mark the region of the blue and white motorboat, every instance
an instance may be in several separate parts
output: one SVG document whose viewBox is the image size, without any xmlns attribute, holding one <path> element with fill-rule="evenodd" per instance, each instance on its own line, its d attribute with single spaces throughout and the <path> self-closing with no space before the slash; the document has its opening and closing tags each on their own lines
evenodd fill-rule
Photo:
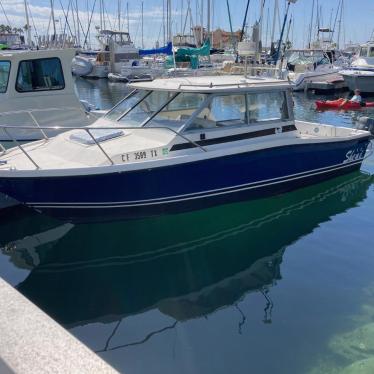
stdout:
<svg viewBox="0 0 374 374">
<path fill-rule="evenodd" d="M 225 203 L 282 193 L 358 169 L 366 156 L 371 134 L 366 131 L 294 120 L 291 86 L 288 81 L 262 77 L 225 76 L 160 79 L 148 82 L 130 84 L 132 91 L 110 111 L 89 127 L 75 128 L 56 136 L 6 150 L 0 155 L 0 191 L 33 208 L 61 218 L 80 221 L 119 217 L 137 217 L 189 210 Z"/>
</svg>

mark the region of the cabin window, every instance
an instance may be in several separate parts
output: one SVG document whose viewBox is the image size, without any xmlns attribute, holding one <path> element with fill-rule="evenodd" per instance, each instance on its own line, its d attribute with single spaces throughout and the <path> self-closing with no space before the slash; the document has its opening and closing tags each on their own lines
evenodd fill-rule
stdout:
<svg viewBox="0 0 374 374">
<path fill-rule="evenodd" d="M 229 95 L 215 96 L 207 107 L 202 110 L 189 128 L 189 129 L 200 128 L 210 128 L 234 125 L 242 125 L 247 123 L 246 118 L 246 101 L 244 93 L 243 95 Z"/>
<path fill-rule="evenodd" d="M 264 93 L 259 93 L 247 94 L 248 114 L 248 123 L 256 123 L 266 121 L 284 121 L 289 120 L 289 114 L 288 110 L 286 92 L 268 92 Z"/>
<path fill-rule="evenodd" d="M 149 91 L 144 95 L 143 93 L 143 98 L 134 105 L 133 105 L 131 109 L 124 113 L 118 120 L 120 122 L 125 126 L 135 127 L 139 127 L 161 107 L 167 101 L 168 97 L 168 92 Z M 140 97 L 142 94 L 142 90 L 139 93 Z"/>
<path fill-rule="evenodd" d="M 361 47 L 360 54 L 360 56 L 365 57 L 367 57 L 368 49 L 367 47 Z"/>
<path fill-rule="evenodd" d="M 122 100 L 108 112 L 104 117 L 108 119 L 114 121 L 121 120 L 119 119 L 123 118 L 126 113 L 131 110 L 131 108 L 142 100 L 144 99 L 144 97 L 150 94 L 150 91 L 141 90 L 139 91 L 135 90 L 130 93 Z"/>
<path fill-rule="evenodd" d="M 153 118 L 149 123 L 150 125 L 157 126 L 177 127 L 181 127 L 201 105 L 206 98 L 206 94 L 189 93 L 180 93 Z M 164 103 L 171 99 L 176 93 L 169 92 L 165 98 Z M 165 96 L 166 92 L 161 94 Z"/>
<path fill-rule="evenodd" d="M 19 92 L 26 92 L 52 90 L 60 90 L 65 88 L 64 78 L 61 63 L 59 58 L 47 58 L 43 59 L 27 60 L 20 62 L 18 70 L 16 85 L 16 90 Z"/>
<path fill-rule="evenodd" d="M 154 126 L 172 126 L 179 127 L 184 124 L 196 109 L 198 109 L 204 99 L 205 95 L 182 93 L 177 94 L 173 92 L 161 91 L 148 91 L 140 90 L 131 94 L 108 113 L 105 117 L 119 122 L 124 126 L 135 127 L 152 124 Z"/>
<path fill-rule="evenodd" d="M 369 57 L 374 57 L 374 47 L 372 47 L 370 48 Z"/>
<path fill-rule="evenodd" d="M 0 61 L 0 93 L 5 93 L 7 90 L 8 83 L 10 70 L 11 65 L 10 61 Z"/>
</svg>

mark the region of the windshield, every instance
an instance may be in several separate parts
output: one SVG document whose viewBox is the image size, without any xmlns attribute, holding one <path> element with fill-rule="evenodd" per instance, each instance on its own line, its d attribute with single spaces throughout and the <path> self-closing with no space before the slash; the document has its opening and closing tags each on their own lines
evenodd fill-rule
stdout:
<svg viewBox="0 0 374 374">
<path fill-rule="evenodd" d="M 321 52 L 317 51 L 318 52 L 293 52 L 288 59 L 288 62 L 293 65 L 298 64 L 305 64 L 324 63 L 328 63 L 329 61 L 327 57 Z"/>
<path fill-rule="evenodd" d="M 9 61 L 0 61 L 0 93 L 5 93 L 7 89 L 8 82 L 10 69 L 10 65 L 11 65 Z"/>
<path fill-rule="evenodd" d="M 122 125 L 128 127 L 139 127 L 143 125 L 152 126 L 179 127 L 184 124 L 201 105 L 206 95 L 194 93 L 179 93 L 163 91 L 150 91 L 140 90 L 132 93 L 109 112 L 105 117 L 111 120 L 119 122 Z"/>
</svg>

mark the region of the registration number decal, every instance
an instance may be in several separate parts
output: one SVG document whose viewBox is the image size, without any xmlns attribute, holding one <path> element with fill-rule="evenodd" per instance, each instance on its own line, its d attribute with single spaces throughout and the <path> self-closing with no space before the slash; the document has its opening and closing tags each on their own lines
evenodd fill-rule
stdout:
<svg viewBox="0 0 374 374">
<path fill-rule="evenodd" d="M 150 159 L 154 159 L 167 156 L 169 153 L 169 149 L 165 147 L 166 148 L 152 149 L 148 150 L 140 151 L 125 153 L 121 155 L 122 162 L 126 163 L 127 162 L 133 162 L 146 160 Z"/>
</svg>

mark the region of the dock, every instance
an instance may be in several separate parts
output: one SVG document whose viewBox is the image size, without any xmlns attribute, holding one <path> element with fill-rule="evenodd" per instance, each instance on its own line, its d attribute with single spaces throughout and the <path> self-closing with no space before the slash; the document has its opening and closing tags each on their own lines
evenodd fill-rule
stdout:
<svg viewBox="0 0 374 374">
<path fill-rule="evenodd" d="M 53 373 L 72 373 L 89 374 L 93 373 L 114 374 L 118 372 L 56 322 L 37 307 L 10 285 L 0 278 L 0 297 L 1 301 L 0 314 L 0 329 L 1 333 L 0 344 L 0 373 L 32 374 Z"/>
<path fill-rule="evenodd" d="M 330 94 L 330 93 L 346 91 L 348 90 L 348 87 L 342 76 L 338 74 L 336 74 L 336 75 L 332 77 L 325 81 L 321 81 L 307 82 L 305 87 L 305 91 L 309 91 L 309 90 L 313 91 L 317 94 Z"/>
</svg>

